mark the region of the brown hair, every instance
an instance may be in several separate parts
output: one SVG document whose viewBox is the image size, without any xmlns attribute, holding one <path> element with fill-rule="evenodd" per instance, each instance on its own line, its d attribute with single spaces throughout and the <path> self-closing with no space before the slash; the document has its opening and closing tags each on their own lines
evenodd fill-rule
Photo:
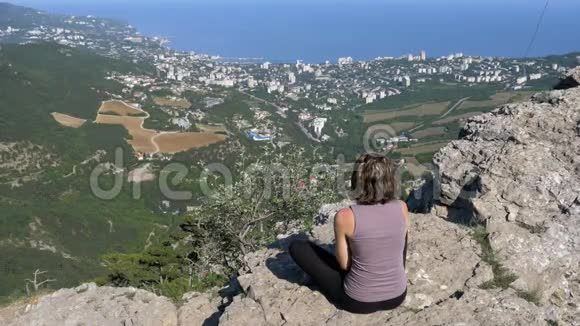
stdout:
<svg viewBox="0 0 580 326">
<path fill-rule="evenodd" d="M 356 160 L 351 178 L 351 189 L 354 193 L 354 198 L 359 205 L 364 205 L 384 204 L 395 199 L 397 186 L 396 175 L 396 166 L 387 156 L 379 154 L 364 154 Z"/>
</svg>

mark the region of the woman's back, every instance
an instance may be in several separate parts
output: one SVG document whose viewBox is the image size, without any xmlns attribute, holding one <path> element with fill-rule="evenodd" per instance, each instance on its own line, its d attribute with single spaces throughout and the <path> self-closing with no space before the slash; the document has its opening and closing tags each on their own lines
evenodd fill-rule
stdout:
<svg viewBox="0 0 580 326">
<path fill-rule="evenodd" d="M 374 302 L 386 300 L 400 296 L 406 289 L 407 282 L 404 264 L 404 253 L 406 242 L 406 232 L 407 228 L 401 202 L 394 200 L 385 204 L 367 205 L 355 205 L 351 207 L 355 222 L 354 232 L 350 240 L 352 255 L 352 264 L 344 282 L 344 290 L 351 298 L 363 302 Z"/>
</svg>

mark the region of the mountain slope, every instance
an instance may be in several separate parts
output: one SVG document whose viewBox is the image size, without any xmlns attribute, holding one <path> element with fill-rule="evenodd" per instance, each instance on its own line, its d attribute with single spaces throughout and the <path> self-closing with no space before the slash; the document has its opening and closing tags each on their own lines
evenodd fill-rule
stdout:
<svg viewBox="0 0 580 326">
<path fill-rule="evenodd" d="M 92 123 L 102 100 L 110 99 L 110 95 L 121 92 L 121 85 L 106 79 L 106 73 L 114 71 L 140 71 L 141 67 L 122 61 L 105 58 L 82 50 L 77 50 L 54 44 L 31 44 L 25 45 L 3 44 L 0 53 L 0 240 L 0 302 L 25 294 L 25 280 L 37 269 L 48 272 L 47 276 L 57 280 L 49 285 L 56 288 L 73 286 L 103 274 L 104 270 L 99 261 L 101 255 L 115 251 L 128 252 L 140 252 L 151 233 L 162 233 L 168 223 L 164 217 L 154 212 L 143 200 L 133 200 L 128 192 L 124 192 L 114 200 L 104 201 L 94 197 L 89 188 L 90 171 L 101 162 L 112 162 L 115 148 L 125 149 L 125 163 L 130 164 L 131 150 L 124 139 L 129 136 L 122 127 L 97 125 Z M 89 120 L 80 128 L 66 128 L 53 119 L 52 112 L 64 113 Z"/>
<path fill-rule="evenodd" d="M 0 310 L 0 316 L 7 325 L 33 324 L 44 325 L 60 325 L 71 321 L 90 323 L 95 310 L 105 305 L 111 309 L 98 315 L 103 324 L 167 325 L 297 325 L 577 325 L 580 318 L 580 277 L 578 273 L 580 216 L 580 87 L 540 94 L 529 102 L 506 105 L 488 114 L 470 119 L 463 132 L 463 138 L 453 142 L 440 151 L 435 160 L 438 165 L 441 195 L 432 214 L 412 215 L 407 271 L 409 278 L 408 300 L 399 309 L 367 315 L 354 315 L 335 309 L 325 298 L 304 282 L 303 274 L 286 253 L 289 240 L 306 235 L 292 235 L 246 257 L 250 271 L 244 271 L 230 286 L 216 293 L 186 295 L 183 306 L 167 305 L 164 298 L 147 295 L 133 289 L 109 289 L 88 285 L 72 290 L 63 290 L 29 305 L 23 304 Z M 332 246 L 332 217 L 335 211 L 349 203 L 325 206 L 320 213 L 327 221 L 314 228 L 310 237 L 327 246 Z M 486 220 L 487 230 L 459 222 L 475 222 Z M 88 311 L 85 316 L 75 303 L 80 300 Z M 118 311 L 118 305 L 130 306 L 130 310 Z M 155 314 L 161 306 L 167 314 Z"/>
</svg>

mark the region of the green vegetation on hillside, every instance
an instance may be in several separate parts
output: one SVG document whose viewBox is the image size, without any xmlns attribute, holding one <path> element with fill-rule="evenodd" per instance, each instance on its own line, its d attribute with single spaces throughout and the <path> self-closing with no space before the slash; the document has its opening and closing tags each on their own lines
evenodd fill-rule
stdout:
<svg viewBox="0 0 580 326">
<path fill-rule="evenodd" d="M 10 180 L 22 177 L 9 165 L 0 171 L 3 178 L 0 183 L 0 267 L 4 271 L 0 275 L 0 301 L 26 294 L 24 280 L 31 277 L 33 270 L 47 271 L 46 276 L 57 280 L 47 285 L 53 288 L 72 286 L 103 274 L 105 270 L 97 258 L 108 252 L 135 252 L 143 249 L 150 234 L 161 235 L 172 220 L 154 211 L 146 199 L 135 200 L 131 197 L 129 185 L 125 184 L 125 190 L 115 200 L 105 201 L 94 197 L 89 188 L 89 174 L 99 161 L 113 161 L 114 148 L 124 148 L 126 166 L 133 164 L 132 151 L 125 141 L 128 135 L 121 127 L 96 125 L 88 122 L 79 129 L 63 127 L 54 120 L 50 112 L 60 112 L 92 121 L 102 100 L 109 99 L 108 93 L 117 93 L 122 88 L 117 83 L 105 79 L 106 73 L 112 71 L 143 71 L 147 69 L 124 62 L 108 59 L 86 52 L 51 44 L 32 45 L 3 45 L 0 54 L 0 144 L 31 142 L 34 146 L 23 145 L 13 153 L 3 156 L 3 163 L 20 166 L 33 154 L 50 153 L 50 158 L 40 162 L 44 167 L 36 173 L 36 167 L 31 167 L 30 180 L 22 181 L 20 187 L 12 187 Z M 10 161 L 16 159 L 22 154 L 22 161 Z"/>
<path fill-rule="evenodd" d="M 103 256 L 103 261 L 110 271 L 107 281 L 120 286 L 130 285 L 145 288 L 160 294 L 179 300 L 183 294 L 190 291 L 204 289 L 221 283 L 237 273 L 240 268 L 245 267 L 244 255 L 274 241 L 277 235 L 292 230 L 308 230 L 312 225 L 312 220 L 321 205 L 338 199 L 334 173 L 311 171 L 309 162 L 301 155 L 291 155 L 282 159 L 278 157 L 273 160 L 244 168 L 243 178 L 230 186 L 220 186 L 211 197 L 205 199 L 202 204 L 187 214 L 183 223 L 166 238 L 139 254 L 111 254 Z M 313 183 L 310 177 L 316 177 Z"/>
</svg>

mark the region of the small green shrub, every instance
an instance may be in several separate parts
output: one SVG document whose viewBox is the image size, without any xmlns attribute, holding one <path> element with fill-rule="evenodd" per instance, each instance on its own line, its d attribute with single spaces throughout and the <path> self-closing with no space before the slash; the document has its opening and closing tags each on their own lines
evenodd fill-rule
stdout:
<svg viewBox="0 0 580 326">
<path fill-rule="evenodd" d="M 484 226 L 479 225 L 475 227 L 472 234 L 473 238 L 480 244 L 482 252 L 482 260 L 487 263 L 492 267 L 494 277 L 493 279 L 482 284 L 480 287 L 484 289 L 497 288 L 505 289 L 518 278 L 516 275 L 512 273 L 506 268 L 501 263 L 493 250 L 489 241 L 489 234 Z"/>
<path fill-rule="evenodd" d="M 522 290 L 517 290 L 516 292 L 519 297 L 524 299 L 527 301 L 536 305 L 540 305 L 540 292 L 537 288 L 533 290 L 526 291 Z"/>
</svg>

